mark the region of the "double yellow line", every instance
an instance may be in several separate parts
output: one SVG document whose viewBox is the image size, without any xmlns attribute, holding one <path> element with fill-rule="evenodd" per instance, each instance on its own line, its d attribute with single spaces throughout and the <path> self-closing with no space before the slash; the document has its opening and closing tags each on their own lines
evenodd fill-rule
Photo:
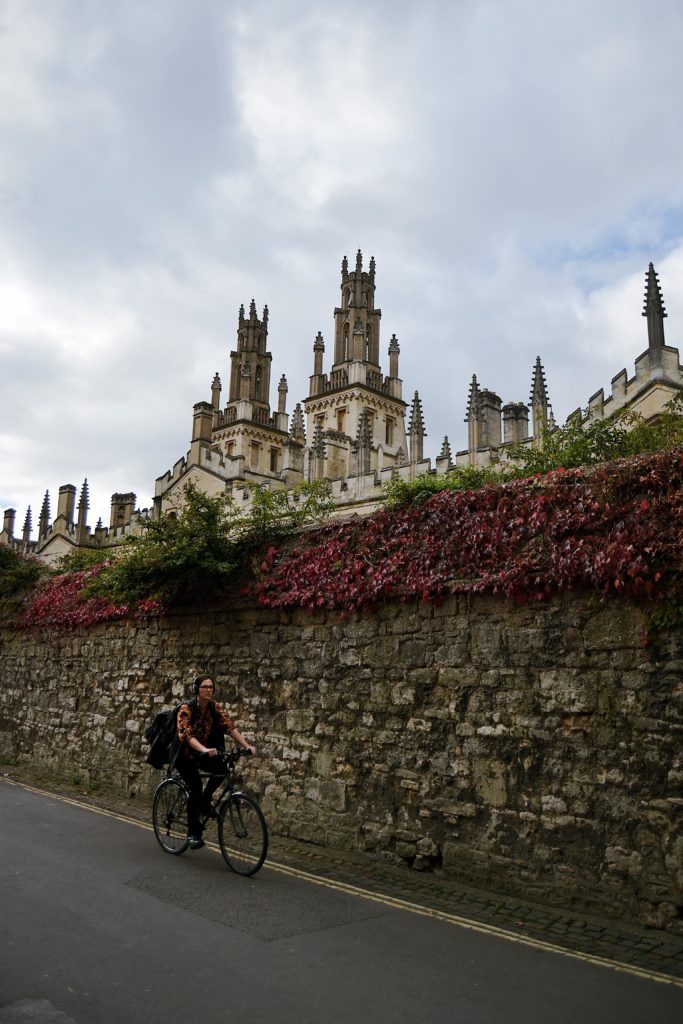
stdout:
<svg viewBox="0 0 683 1024">
<path fill-rule="evenodd" d="M 593 964 L 652 981 L 683 988 L 683 979 L 655 971 L 650 971 L 604 957 L 572 950 L 541 940 L 524 936 L 496 926 L 475 921 L 447 912 L 427 907 L 405 900 L 381 894 L 347 883 L 324 878 L 303 870 L 267 859 L 266 866 L 272 871 L 340 892 L 356 896 L 392 908 L 434 919 L 479 933 L 499 938 L 525 946 Z M 137 819 L 62 795 L 38 788 L 3 776 L 1 781 L 47 797 L 151 831 L 153 826 Z M 206 846 L 214 852 L 220 853 L 218 845 L 209 841 Z"/>
</svg>

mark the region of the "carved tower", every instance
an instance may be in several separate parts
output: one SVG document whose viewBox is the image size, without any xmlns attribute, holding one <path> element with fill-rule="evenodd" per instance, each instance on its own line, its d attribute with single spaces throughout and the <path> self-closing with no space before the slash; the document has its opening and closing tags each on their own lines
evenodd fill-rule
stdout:
<svg viewBox="0 0 683 1024">
<path fill-rule="evenodd" d="M 309 453 L 309 477 L 314 479 L 324 476 L 330 478 L 357 475 L 397 464 L 399 454 L 406 451 L 405 416 L 406 404 L 402 398 L 402 382 L 398 375 L 399 345 L 394 335 L 389 346 L 389 375 L 384 377 L 380 364 L 380 330 L 381 310 L 375 306 L 375 260 L 371 258 L 368 269 L 363 271 L 362 253 L 358 250 L 354 270 L 350 271 L 347 258 L 343 258 L 341 272 L 341 304 L 334 311 L 334 342 L 333 363 L 329 374 L 323 372 L 324 340 L 319 331 L 314 343 L 314 372 L 310 379 L 309 397 L 305 401 L 309 438 L 316 439 L 315 452 Z"/>
</svg>

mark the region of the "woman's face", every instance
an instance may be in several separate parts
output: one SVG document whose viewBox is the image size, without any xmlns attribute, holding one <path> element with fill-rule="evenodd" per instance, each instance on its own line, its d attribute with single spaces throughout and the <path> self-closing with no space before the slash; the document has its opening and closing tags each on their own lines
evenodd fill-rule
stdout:
<svg viewBox="0 0 683 1024">
<path fill-rule="evenodd" d="M 212 680 L 208 679 L 201 683 L 198 689 L 198 696 L 201 702 L 206 702 L 213 697 L 214 688 L 214 684 Z"/>
</svg>

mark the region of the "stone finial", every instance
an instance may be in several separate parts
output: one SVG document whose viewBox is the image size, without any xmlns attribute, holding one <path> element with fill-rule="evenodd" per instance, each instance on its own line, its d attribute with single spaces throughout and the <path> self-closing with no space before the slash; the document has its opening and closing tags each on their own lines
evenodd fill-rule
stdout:
<svg viewBox="0 0 683 1024">
<path fill-rule="evenodd" d="M 376 270 L 376 265 L 375 261 L 374 256 L 370 258 L 369 270 L 369 274 L 370 278 L 374 281 L 375 274 Z"/>
<path fill-rule="evenodd" d="M 46 536 L 50 523 L 50 505 L 49 492 L 46 490 L 39 518 L 39 540 Z"/>
<path fill-rule="evenodd" d="M 255 320 L 257 315 L 255 300 L 253 297 L 250 304 L 250 319 Z"/>
<path fill-rule="evenodd" d="M 397 337 L 394 332 L 390 340 L 388 351 L 389 355 L 393 353 L 400 354 L 400 349 Z"/>
<path fill-rule="evenodd" d="M 481 411 L 480 404 L 480 393 L 478 384 L 476 374 L 473 374 L 469 390 L 465 421 L 466 422 L 472 419 L 477 419 L 480 415 Z"/>
<path fill-rule="evenodd" d="M 426 436 L 426 432 L 423 413 L 422 409 L 421 400 L 417 391 L 415 391 L 410 411 L 409 427 L 406 433 L 412 435 Z"/>
<path fill-rule="evenodd" d="M 642 315 L 647 317 L 648 337 L 648 345 L 650 350 L 662 348 L 665 344 L 663 320 L 667 315 L 665 308 L 657 274 L 651 261 L 646 276 L 646 285 Z"/>
<path fill-rule="evenodd" d="M 312 454 L 314 458 L 324 460 L 326 456 L 326 447 L 324 437 L 323 428 L 321 423 L 316 423 L 311 450 Z"/>
<path fill-rule="evenodd" d="M 314 352 L 324 352 L 324 341 L 322 333 L 318 330 L 314 343 L 313 348 Z"/>
<path fill-rule="evenodd" d="M 220 406 L 220 395 L 221 397 L 222 384 L 220 376 L 218 372 L 216 372 L 212 381 L 211 388 L 211 404 L 215 411 L 219 410 Z"/>
<path fill-rule="evenodd" d="M 444 437 L 439 457 L 441 459 L 448 459 L 449 465 L 452 464 L 452 454 L 448 436 L 444 436 Z"/>
<path fill-rule="evenodd" d="M 359 419 L 356 440 L 357 446 L 368 448 L 372 445 L 372 434 L 368 410 L 364 408 L 361 412 Z"/>
<path fill-rule="evenodd" d="M 396 455 L 396 465 L 398 466 L 406 464 L 407 460 L 407 454 L 405 450 L 401 444 L 398 449 Z"/>
<path fill-rule="evenodd" d="M 356 266 L 355 268 L 357 273 L 362 273 L 362 253 L 360 248 L 359 248 L 356 255 Z"/>
<path fill-rule="evenodd" d="M 294 440 L 301 442 L 305 442 L 305 422 L 301 402 L 296 404 L 292 417 L 290 432 L 290 437 Z"/>
<path fill-rule="evenodd" d="M 23 528 L 23 540 L 24 544 L 29 544 L 32 530 L 32 513 L 31 508 L 29 505 L 25 518 Z"/>
<path fill-rule="evenodd" d="M 266 305 L 264 305 L 263 311 L 262 320 L 264 324 L 268 322 L 269 315 L 269 311 L 267 303 Z"/>
<path fill-rule="evenodd" d="M 537 355 L 533 373 L 530 399 L 531 405 L 548 405 L 548 396 L 545 378 L 545 372 L 541 362 L 540 356 Z"/>
<path fill-rule="evenodd" d="M 78 506 L 77 525 L 84 527 L 87 521 L 87 514 L 89 507 L 89 490 L 87 478 L 85 477 L 81 490 Z"/>
<path fill-rule="evenodd" d="M 288 391 L 288 386 L 286 377 L 283 373 L 278 385 L 278 413 L 285 413 L 286 409 L 286 398 Z"/>
<path fill-rule="evenodd" d="M 243 303 L 241 303 L 239 309 L 239 317 L 240 321 L 241 321 L 245 319 L 245 308 Z"/>
</svg>

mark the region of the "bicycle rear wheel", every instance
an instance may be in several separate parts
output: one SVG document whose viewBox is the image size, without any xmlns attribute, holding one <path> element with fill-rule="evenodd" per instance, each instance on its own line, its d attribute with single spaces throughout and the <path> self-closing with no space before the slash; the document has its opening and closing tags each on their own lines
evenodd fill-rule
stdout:
<svg viewBox="0 0 683 1024">
<path fill-rule="evenodd" d="M 188 846 L 187 799 L 188 795 L 185 786 L 176 779 L 165 779 L 158 787 L 154 795 L 153 808 L 153 825 L 156 838 L 164 851 L 176 855 L 182 854 Z"/>
<path fill-rule="evenodd" d="M 238 793 L 233 795 L 223 805 L 219 813 L 218 830 L 220 849 L 229 868 L 238 874 L 245 876 L 250 876 L 256 873 L 264 863 L 268 848 L 268 834 L 265 819 L 258 805 L 250 797 Z"/>
</svg>

